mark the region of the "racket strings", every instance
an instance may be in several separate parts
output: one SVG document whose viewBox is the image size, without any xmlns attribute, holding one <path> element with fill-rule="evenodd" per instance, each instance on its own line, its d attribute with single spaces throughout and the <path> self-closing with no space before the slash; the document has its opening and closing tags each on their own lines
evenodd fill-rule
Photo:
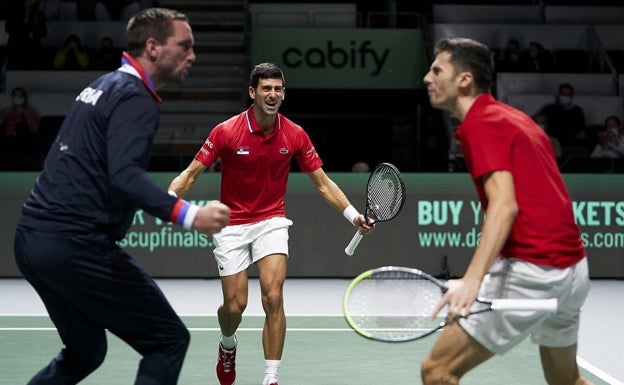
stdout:
<svg viewBox="0 0 624 385">
<path fill-rule="evenodd" d="M 391 341 L 400 341 L 413 339 L 428 334 L 439 326 L 446 315 L 442 314 L 435 318 L 431 317 L 433 310 L 441 298 L 441 291 L 438 286 L 424 279 L 419 279 L 401 272 L 390 271 L 377 273 L 357 285 L 351 294 L 349 302 L 349 312 L 352 319 L 359 328 L 371 334 L 375 338 Z"/>
<path fill-rule="evenodd" d="M 368 216 L 377 221 L 386 221 L 395 217 L 401 210 L 405 200 L 405 192 L 404 184 L 401 177 L 394 169 L 388 167 L 379 169 L 371 176 L 367 190 L 368 208 L 369 212 Z"/>
</svg>

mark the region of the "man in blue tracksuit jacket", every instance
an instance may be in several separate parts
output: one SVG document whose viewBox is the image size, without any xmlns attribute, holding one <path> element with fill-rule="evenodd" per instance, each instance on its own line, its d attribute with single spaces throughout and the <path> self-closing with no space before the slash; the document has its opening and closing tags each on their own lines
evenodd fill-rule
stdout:
<svg viewBox="0 0 624 385">
<path fill-rule="evenodd" d="M 177 382 L 189 341 L 189 333 L 154 281 L 133 258 L 116 245 L 124 237 L 138 208 L 162 219 L 209 234 L 219 232 L 229 221 L 229 208 L 218 201 L 201 208 L 169 194 L 146 175 L 152 141 L 159 124 L 157 89 L 167 84 L 180 82 L 186 77 L 195 58 L 193 33 L 186 15 L 169 9 L 151 8 L 140 12 L 130 19 L 126 31 L 128 50 L 124 52 L 120 68 L 95 80 L 77 96 L 46 159 L 43 170 L 23 207 L 15 235 L 14 248 L 17 265 L 24 276 L 41 297 L 64 345 L 59 354 L 30 380 L 29 384 L 76 384 L 101 365 L 107 350 L 106 329 L 113 333 L 142 355 L 135 384 L 173 384 Z"/>
</svg>

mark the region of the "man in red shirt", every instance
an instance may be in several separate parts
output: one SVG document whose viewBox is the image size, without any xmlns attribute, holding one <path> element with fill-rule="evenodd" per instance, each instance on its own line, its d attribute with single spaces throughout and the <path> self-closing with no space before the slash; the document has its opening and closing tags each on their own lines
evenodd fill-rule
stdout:
<svg viewBox="0 0 624 385">
<path fill-rule="evenodd" d="M 496 354 L 503 354 L 531 334 L 531 340 L 540 346 L 540 355 L 545 377 L 549 384 L 589 384 L 579 373 L 576 357 L 580 310 L 589 289 L 588 267 L 579 229 L 574 219 L 571 199 L 560 174 L 549 138 L 527 115 L 516 109 L 495 100 L 489 92 L 494 76 L 493 52 L 487 47 L 473 40 L 461 38 L 445 38 L 436 43 L 435 50 L 436 57 L 424 79 L 432 106 L 448 111 L 462 122 L 456 133 L 467 165 L 486 213 L 480 240 L 463 278 L 447 282 L 450 288 L 439 304 L 435 314 L 448 305 L 448 317 L 455 321 L 446 326 L 422 365 L 421 373 L 424 384 L 457 384 L 464 374 Z M 464 317 L 478 295 L 489 298 L 558 298 L 558 307 L 556 313 L 530 312 L 490 312 Z"/>
<path fill-rule="evenodd" d="M 265 374 L 263 385 L 277 385 L 279 368 L 286 331 L 286 321 L 283 305 L 283 284 L 285 279 L 288 251 L 288 227 L 293 224 L 285 215 L 284 201 L 292 157 L 296 159 L 302 172 L 307 174 L 325 201 L 343 214 L 347 220 L 363 234 L 373 229 L 351 204 L 343 192 L 323 171 L 322 162 L 304 129 L 277 112 L 285 96 L 285 82 L 282 70 L 271 62 L 256 65 L 250 75 L 249 95 L 254 104 L 247 110 L 217 125 L 212 131 L 190 165 L 173 180 L 169 187 L 171 193 L 181 196 L 187 192 L 203 171 L 219 158 L 221 163 L 221 201 L 231 208 L 231 219 L 228 226 L 215 236 L 216 247 L 214 251 L 222 283 L 224 302 L 217 310 L 221 333 L 216 371 L 221 385 L 233 385 L 235 378 L 236 332 L 247 304 L 248 296 L 248 281 L 247 268 L 253 263 L 257 266 L 262 296 L 262 304 L 266 315 L 262 338 L 265 360 Z"/>
</svg>

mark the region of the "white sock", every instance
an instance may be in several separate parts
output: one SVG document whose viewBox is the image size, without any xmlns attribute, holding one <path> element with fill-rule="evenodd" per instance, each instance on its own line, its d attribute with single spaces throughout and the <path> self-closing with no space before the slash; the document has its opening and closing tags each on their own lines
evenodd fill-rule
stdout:
<svg viewBox="0 0 624 385">
<path fill-rule="evenodd" d="M 265 375 L 263 385 L 268 385 L 278 381 L 278 377 L 279 367 L 282 360 L 265 360 Z"/>
<path fill-rule="evenodd" d="M 236 348 L 237 344 L 237 341 L 236 334 L 232 334 L 234 335 L 228 336 L 221 335 L 220 339 L 220 343 L 223 349 L 227 351 L 232 351 Z"/>
</svg>

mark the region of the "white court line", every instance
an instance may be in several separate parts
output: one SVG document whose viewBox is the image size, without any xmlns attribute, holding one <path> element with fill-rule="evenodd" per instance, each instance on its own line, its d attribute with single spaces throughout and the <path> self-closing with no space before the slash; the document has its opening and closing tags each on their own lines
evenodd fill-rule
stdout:
<svg viewBox="0 0 624 385">
<path fill-rule="evenodd" d="M 577 357 L 578 365 L 592 374 L 611 385 L 624 385 L 624 383 L 613 377 L 587 361 L 578 356 Z M 287 332 L 353 332 L 353 330 L 349 328 L 287 328 Z M 15 328 L 7 327 L 5 328 L 0 328 L 0 331 L 37 331 L 56 332 L 56 328 L 44 327 L 27 327 L 23 328 L 17 327 Z M 221 330 L 218 328 L 188 328 L 189 331 L 200 332 L 217 332 Z M 261 332 L 263 328 L 239 328 L 238 331 L 245 332 Z M 210 317 L 213 315 L 184 315 L 184 317 Z M 36 315 L 14 315 L 17 316 L 38 316 Z M 335 315 L 327 315 L 324 317 L 335 317 Z M 3 313 L 0 317 L 7 315 Z"/>
<path fill-rule="evenodd" d="M 353 332 L 353 330 L 349 328 L 287 328 L 287 332 Z M 1 327 L 0 331 L 56 331 L 56 328 L 44 327 Z M 208 332 L 215 332 L 220 331 L 220 328 L 188 328 L 189 331 Z M 240 328 L 236 331 L 248 331 L 259 332 L 263 331 L 263 328 Z"/>
<path fill-rule="evenodd" d="M 585 360 L 577 356 L 577 362 L 579 366 L 611 385 L 624 385 L 624 383 L 611 376 L 602 370 L 593 365 Z"/>
<path fill-rule="evenodd" d="M 324 314 L 320 314 L 316 313 L 312 314 L 306 313 L 296 314 L 286 313 L 287 318 L 290 317 L 308 317 L 312 318 L 335 317 L 344 317 L 343 313 L 337 314 L 330 313 Z M 0 313 L 0 318 L 5 317 L 44 317 L 48 318 L 50 316 L 46 313 L 41 313 L 37 314 L 31 313 Z M 211 317 L 215 318 L 217 317 L 216 313 L 202 313 L 184 314 L 180 313 L 182 314 L 178 314 L 181 318 L 188 317 L 188 318 L 199 317 Z M 242 318 L 249 317 L 263 317 L 266 315 L 263 313 L 245 313 Z"/>
</svg>

